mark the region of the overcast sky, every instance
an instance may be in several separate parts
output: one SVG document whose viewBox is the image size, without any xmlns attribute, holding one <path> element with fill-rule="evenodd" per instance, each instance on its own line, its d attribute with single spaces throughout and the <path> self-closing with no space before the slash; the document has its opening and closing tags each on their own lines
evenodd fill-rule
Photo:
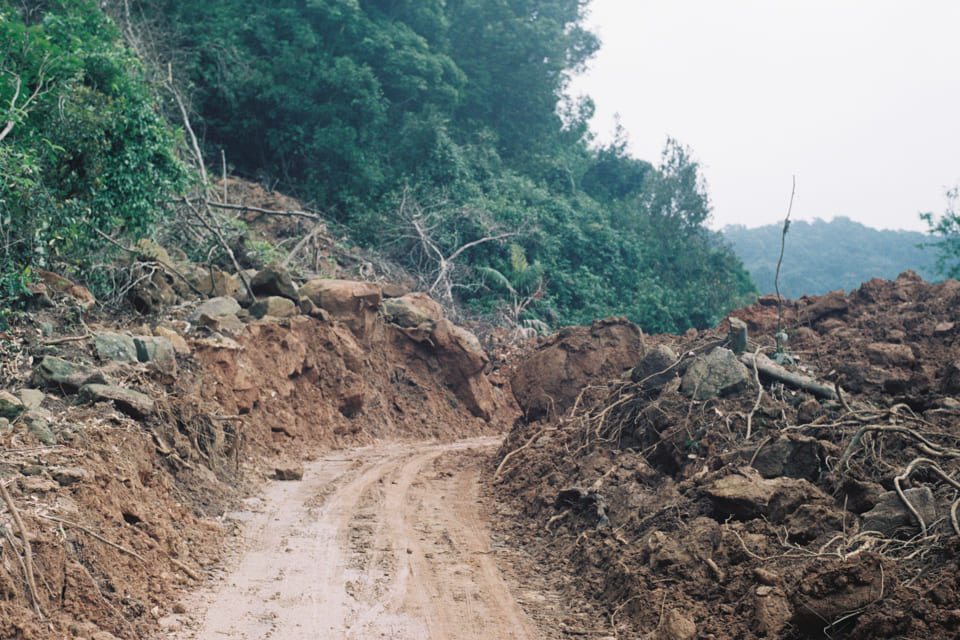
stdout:
<svg viewBox="0 0 960 640">
<path fill-rule="evenodd" d="M 601 141 L 610 139 L 617 112 L 629 136 L 632 155 L 657 163 L 668 135 L 689 147 L 702 166 L 714 207 L 712 227 L 741 224 L 751 227 L 782 221 L 789 201 L 792 175 L 798 186 L 792 217 L 807 220 L 845 216 L 877 228 L 925 230 L 919 211 L 943 212 L 945 189 L 960 182 L 960 0 L 592 0 L 589 23 L 603 42 L 586 75 L 575 80 L 570 92 L 590 95 L 597 102 L 593 128 Z"/>
</svg>

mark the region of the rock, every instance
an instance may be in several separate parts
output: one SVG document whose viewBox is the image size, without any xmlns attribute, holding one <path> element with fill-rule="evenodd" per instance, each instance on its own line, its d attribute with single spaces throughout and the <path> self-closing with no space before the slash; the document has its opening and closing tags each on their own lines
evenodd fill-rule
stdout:
<svg viewBox="0 0 960 640">
<path fill-rule="evenodd" d="M 15 420 L 22 413 L 28 409 L 21 400 L 13 395 L 6 391 L 0 391 L 0 416 L 9 420 Z"/>
<path fill-rule="evenodd" d="M 814 485 L 805 479 L 786 478 L 764 479 L 757 470 L 751 467 L 740 467 L 736 472 L 715 480 L 704 487 L 704 492 L 714 505 L 714 517 L 720 522 L 731 516 L 743 520 L 764 517 L 775 523 L 781 522 L 785 516 L 802 504 L 808 503 L 817 498 L 824 499 L 824 494 Z"/>
<path fill-rule="evenodd" d="M 0 434 L 4 433 L 10 429 L 10 422 L 8 418 L 4 417 L 0 417 Z"/>
<path fill-rule="evenodd" d="M 92 635 L 90 640 L 120 640 L 116 636 L 106 631 L 98 631 Z"/>
<path fill-rule="evenodd" d="M 750 384 L 751 373 L 732 351 L 721 347 L 717 347 L 707 355 L 696 358 L 682 378 L 681 392 L 691 396 L 696 400 L 702 400 L 734 394 L 744 389 Z"/>
<path fill-rule="evenodd" d="M 302 465 L 292 463 L 276 467 L 275 472 L 276 479 L 280 481 L 297 481 L 302 480 L 304 472 Z"/>
<path fill-rule="evenodd" d="M 755 630 L 762 636 L 773 638 L 782 637 L 782 633 L 789 623 L 793 615 L 793 610 L 789 600 L 780 590 L 772 586 L 762 586 L 757 588 L 754 604 L 754 614 L 753 621 Z"/>
<path fill-rule="evenodd" d="M 333 318 L 345 323 L 357 337 L 363 339 L 371 335 L 377 319 L 381 301 L 381 291 L 378 285 L 368 282 L 330 279 L 315 279 L 307 282 L 300 289 L 300 294 L 308 298 L 319 307 L 329 312 Z"/>
<path fill-rule="evenodd" d="M 157 269 L 148 279 L 139 281 L 133 288 L 128 295 L 132 304 L 137 311 L 147 314 L 157 312 L 176 303 L 180 297 L 173 285 L 175 277 L 162 269 Z"/>
<path fill-rule="evenodd" d="M 940 322 L 935 325 L 934 331 L 934 335 L 945 335 L 951 333 L 954 329 L 957 323 L 951 322 Z"/>
<path fill-rule="evenodd" d="M 45 356 L 41 362 L 34 370 L 32 377 L 33 384 L 46 387 L 57 387 L 70 391 L 75 390 L 86 384 L 106 382 L 104 375 L 97 369 L 71 363 L 63 359 L 51 356 Z"/>
<path fill-rule="evenodd" d="M 60 487 L 60 484 L 45 476 L 41 475 L 22 476 L 16 481 L 24 493 L 36 493 L 43 494 L 57 491 Z"/>
<path fill-rule="evenodd" d="M 492 387 L 487 379 L 482 374 L 489 361 L 476 336 L 468 330 L 454 324 L 442 317 L 437 323 L 431 335 L 437 358 L 446 373 L 447 382 L 457 396 L 467 407 L 472 414 L 486 420 L 490 420 L 497 404 Z"/>
<path fill-rule="evenodd" d="M 119 410 L 135 418 L 142 418 L 155 413 L 155 404 L 152 398 L 140 392 L 111 385 L 95 384 L 88 384 L 79 389 L 78 395 L 81 402 L 112 401 Z"/>
<path fill-rule="evenodd" d="M 250 282 L 254 294 L 258 296 L 279 296 L 294 301 L 299 299 L 298 291 L 287 269 L 277 263 L 272 263 L 263 269 L 257 272 Z"/>
<path fill-rule="evenodd" d="M 916 360 L 915 354 L 909 345 L 890 343 L 871 343 L 866 346 L 866 351 L 869 358 L 874 364 L 883 365 L 901 366 L 908 367 L 913 364 Z"/>
<path fill-rule="evenodd" d="M 151 364 L 163 373 L 174 376 L 178 373 L 174 347 L 171 341 L 165 337 L 145 336 L 136 336 L 134 340 L 138 361 Z"/>
<path fill-rule="evenodd" d="M 40 407 L 46 396 L 46 395 L 42 390 L 25 388 L 17 391 L 15 395 L 23 404 L 25 406 L 30 409 L 36 409 Z"/>
<path fill-rule="evenodd" d="M 751 446 L 748 450 L 751 456 L 756 452 L 752 466 L 759 471 L 763 478 L 774 478 L 783 476 L 793 478 L 802 478 L 813 481 L 819 477 L 822 466 L 820 456 L 821 447 L 817 440 L 810 437 L 793 434 L 791 435 L 782 435 L 772 440 L 757 451 L 755 446 Z"/>
<path fill-rule="evenodd" d="M 940 386 L 941 392 L 947 395 L 960 395 L 960 360 L 956 360 L 947 365 L 940 375 L 941 379 Z"/>
<path fill-rule="evenodd" d="M 62 486 L 69 486 L 81 482 L 87 482 L 93 479 L 91 472 L 82 467 L 67 467 L 63 468 L 57 468 L 51 469 L 50 474 L 53 479 Z"/>
<path fill-rule="evenodd" d="M 177 268 L 196 289 L 206 295 L 216 297 L 231 297 L 236 295 L 240 287 L 239 281 L 230 274 L 215 267 L 209 270 L 191 263 L 181 263 Z"/>
<path fill-rule="evenodd" d="M 836 290 L 822 296 L 816 297 L 811 304 L 804 309 L 802 313 L 804 314 L 809 322 L 816 322 L 829 316 L 841 315 L 848 310 L 849 306 L 846 294 L 843 290 Z"/>
<path fill-rule="evenodd" d="M 21 419 L 26 426 L 28 432 L 34 434 L 41 443 L 47 446 L 54 446 L 58 444 L 58 440 L 51 430 L 48 418 L 40 411 L 32 410 L 24 413 Z"/>
<path fill-rule="evenodd" d="M 731 317 L 727 319 L 730 326 L 727 342 L 731 350 L 737 355 L 744 353 L 747 349 L 748 329 L 746 322 L 736 317 Z"/>
<path fill-rule="evenodd" d="M 249 309 L 250 314 L 255 318 L 260 319 L 266 316 L 281 318 L 289 317 L 297 314 L 298 310 L 296 303 L 290 298 L 272 295 L 261 299 L 251 305 Z"/>
<path fill-rule="evenodd" d="M 102 332 L 94 334 L 95 346 L 99 358 L 103 361 L 138 362 L 137 349 L 133 337 L 123 334 Z"/>
<path fill-rule="evenodd" d="M 631 374 L 631 380 L 635 382 L 643 382 L 643 389 L 662 389 L 669 380 L 677 375 L 676 368 L 677 356 L 671 348 L 665 345 L 659 345 L 649 352 L 634 369 Z"/>
<path fill-rule="evenodd" d="M 625 319 L 608 319 L 594 322 L 591 326 L 566 328 L 546 339 L 516 370 L 510 380 L 513 393 L 521 409 L 529 420 L 535 420 L 545 416 L 562 415 L 572 406 L 584 388 L 593 384 L 604 384 L 611 379 L 616 378 L 635 365 L 644 352 L 641 329 Z"/>
<path fill-rule="evenodd" d="M 889 491 L 880 495 L 876 506 L 862 514 L 861 525 L 861 531 L 877 531 L 887 537 L 893 537 L 899 532 L 907 532 L 911 535 L 920 531 L 920 525 L 895 491 Z M 928 527 L 935 522 L 937 515 L 933 493 L 929 487 L 924 486 L 905 490 L 904 494 L 911 504 L 919 513 Z"/>
<path fill-rule="evenodd" d="M 183 336 L 175 330 L 168 327 L 159 326 L 153 329 L 153 336 L 165 338 L 169 340 L 175 352 L 182 355 L 189 355 L 191 352 L 190 348 Z"/>
<path fill-rule="evenodd" d="M 656 632 L 655 637 L 659 640 L 689 640 L 697 634 L 697 626 L 693 620 L 674 609 L 670 609 L 665 615 L 662 624 Z"/>
<path fill-rule="evenodd" d="M 822 408 L 819 402 L 813 398 L 809 398 L 803 401 L 797 408 L 797 418 L 798 424 L 809 424 L 822 414 Z"/>
<path fill-rule="evenodd" d="M 72 636 L 85 640 L 90 640 L 93 634 L 99 632 L 100 628 L 95 624 L 91 622 L 84 622 L 80 623 L 73 623 L 69 625 L 68 629 Z"/>
<path fill-rule="evenodd" d="M 222 335 L 217 332 L 208 337 L 195 340 L 195 345 L 216 349 L 223 349 L 239 351 L 245 349 L 241 344 L 231 338 Z"/>
<path fill-rule="evenodd" d="M 234 298 L 226 296 L 210 298 L 199 305 L 195 311 L 190 316 L 190 320 L 196 322 L 203 316 L 214 318 L 233 315 L 237 314 L 241 309 L 240 305 Z"/>
<path fill-rule="evenodd" d="M 426 324 L 433 325 L 443 317 L 443 312 L 439 304 L 430 298 L 426 293 L 416 292 L 399 297 L 383 300 L 382 310 L 386 320 L 401 327 L 410 328 Z"/>
<path fill-rule="evenodd" d="M 206 314 L 201 314 L 197 320 L 197 323 L 210 329 L 215 332 L 229 335 L 236 336 L 243 332 L 246 326 L 244 322 L 236 315 L 231 314 L 216 316 L 210 316 Z"/>
</svg>

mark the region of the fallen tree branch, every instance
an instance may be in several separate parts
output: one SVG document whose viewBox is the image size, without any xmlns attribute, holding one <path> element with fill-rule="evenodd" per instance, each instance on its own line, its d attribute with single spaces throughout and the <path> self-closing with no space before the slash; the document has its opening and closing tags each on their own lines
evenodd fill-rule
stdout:
<svg viewBox="0 0 960 640">
<path fill-rule="evenodd" d="M 300 240 L 288 254 L 281 263 L 281 266 L 286 269 L 292 260 L 307 244 L 321 232 L 325 232 L 327 230 L 327 226 L 324 221 L 319 221 L 311 231 Z"/>
<path fill-rule="evenodd" d="M 250 283 L 244 274 L 236 258 L 234 253 L 218 229 L 207 221 L 200 209 L 196 208 L 185 196 L 183 201 L 194 213 L 199 221 L 216 237 L 221 246 L 226 252 L 231 260 L 237 273 L 237 277 L 241 280 L 252 300 L 257 302 L 257 298 L 253 291 Z M 211 270 L 211 283 L 213 280 L 213 275 Z"/>
<path fill-rule="evenodd" d="M 866 425 L 857 430 L 840 459 L 838 465 L 843 466 L 852 455 L 853 451 L 867 432 L 885 432 L 902 434 L 912 438 L 920 443 L 918 447 L 922 452 L 936 457 L 955 458 L 960 457 L 960 450 L 945 448 L 931 441 L 915 430 L 908 427 L 897 425 Z"/>
<path fill-rule="evenodd" d="M 89 535 L 99 541 L 111 547 L 138 559 L 145 564 L 147 564 L 147 560 L 136 552 L 132 550 L 112 542 L 106 539 L 89 529 L 76 523 L 52 516 L 39 514 L 39 517 L 79 530 Z"/>
<path fill-rule="evenodd" d="M 269 215 L 295 217 L 302 217 L 317 221 L 322 221 L 322 217 L 317 214 L 300 211 L 286 211 L 272 210 L 246 205 L 238 205 L 213 202 L 205 199 L 202 204 L 212 207 L 243 212 L 249 211 Z"/>
<path fill-rule="evenodd" d="M 33 604 L 40 619 L 44 619 L 40 606 L 40 602 L 37 591 L 32 559 L 32 551 L 27 532 L 19 513 L 4 483 L 0 480 L 0 493 L 18 529 L 18 532 L 22 540 L 24 552 L 23 554 L 26 572 L 26 576 Z"/>
<path fill-rule="evenodd" d="M 817 381 L 810 377 L 792 372 L 775 363 L 763 354 L 744 354 L 739 358 L 748 366 L 755 366 L 759 373 L 765 376 L 811 393 L 816 396 L 833 400 L 837 398 L 836 391 L 829 385 Z"/>
</svg>

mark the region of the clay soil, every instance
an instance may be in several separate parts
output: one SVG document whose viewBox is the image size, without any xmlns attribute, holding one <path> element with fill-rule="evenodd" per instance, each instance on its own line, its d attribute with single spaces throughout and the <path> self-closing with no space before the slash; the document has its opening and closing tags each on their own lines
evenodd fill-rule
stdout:
<svg viewBox="0 0 960 640">
<path fill-rule="evenodd" d="M 232 340 L 217 339 L 187 320 L 195 300 L 150 316 L 108 316 L 78 309 L 65 295 L 53 295 L 56 305 L 20 318 L 0 341 L 3 391 L 41 388 L 41 409 L 56 443 L 44 444 L 20 416 L 0 432 L 0 477 L 11 498 L 0 507 L 0 639 L 407 638 L 951 638 L 960 626 L 960 540 L 956 520 L 960 465 L 960 282 L 931 285 L 908 273 L 894 282 L 870 281 L 856 291 L 788 302 L 781 313 L 774 298 L 731 313 L 749 325 L 748 351 L 774 355 L 778 323 L 788 338 L 781 357 L 786 367 L 842 390 L 832 400 L 759 376 L 732 396 L 695 401 L 677 391 L 678 373 L 726 340 L 729 326 L 677 336 L 648 336 L 624 320 L 610 319 L 535 340 L 524 348 L 501 329 L 486 333 L 492 360 L 481 373 L 453 329 L 440 334 L 395 327 L 379 316 L 368 333 L 323 315 L 252 321 Z M 154 413 L 137 419 L 110 403 L 84 404 L 73 389 L 40 385 L 33 372 L 49 354 L 96 368 L 114 384 L 149 394 L 157 404 Z M 99 361 L 90 336 L 99 330 L 150 335 L 160 329 L 185 338 L 175 371 Z M 671 347 L 681 359 L 658 384 L 631 378 L 631 369 L 660 344 Z M 863 528 L 880 505 L 894 522 L 883 533 Z M 254 205 L 296 209 L 298 204 L 261 195 Z M 897 485 L 921 503 L 900 500 Z M 353 270 L 365 261 L 338 257 Z"/>
<path fill-rule="evenodd" d="M 618 343 L 632 340 L 627 323 L 613 321 L 559 334 L 534 347 L 512 378 L 528 418 L 518 420 L 502 449 L 488 489 L 500 508 L 492 529 L 517 549 L 518 563 L 543 567 L 545 584 L 564 597 L 577 628 L 568 637 L 718 638 L 955 638 L 960 634 L 960 535 L 956 523 L 960 465 L 960 322 L 960 283 L 951 280 L 932 286 L 908 272 L 893 282 L 870 281 L 848 295 L 843 292 L 786 303 L 781 320 L 787 338 L 782 358 L 787 368 L 843 389 L 839 398 L 819 398 L 790 385 L 764 379 L 731 396 L 695 401 L 677 391 L 677 377 L 649 388 L 625 375 L 614 379 L 598 374 L 598 361 L 614 362 L 623 355 Z M 772 296 L 731 314 L 748 323 L 749 350 L 774 354 L 779 308 Z M 644 351 L 666 343 L 681 357 L 675 372 L 726 340 L 727 322 L 714 330 L 677 336 L 643 336 Z M 864 527 L 880 510 L 893 515 L 882 532 Z M 559 393 L 559 380 L 587 377 L 586 383 Z M 922 526 L 897 493 L 897 483 L 925 521 Z M 541 402 L 542 389 L 553 389 L 549 403 Z"/>
</svg>

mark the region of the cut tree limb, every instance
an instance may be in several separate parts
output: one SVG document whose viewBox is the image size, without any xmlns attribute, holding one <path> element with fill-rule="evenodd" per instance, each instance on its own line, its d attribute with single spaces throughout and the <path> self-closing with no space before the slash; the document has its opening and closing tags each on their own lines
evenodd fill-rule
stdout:
<svg viewBox="0 0 960 640">
<path fill-rule="evenodd" d="M 809 392 L 819 397 L 830 399 L 837 399 L 836 390 L 830 385 L 819 382 L 810 377 L 792 372 L 775 363 L 763 354 L 743 354 L 740 359 L 748 366 L 756 368 L 760 375 L 771 378 L 789 385 Z"/>
</svg>

